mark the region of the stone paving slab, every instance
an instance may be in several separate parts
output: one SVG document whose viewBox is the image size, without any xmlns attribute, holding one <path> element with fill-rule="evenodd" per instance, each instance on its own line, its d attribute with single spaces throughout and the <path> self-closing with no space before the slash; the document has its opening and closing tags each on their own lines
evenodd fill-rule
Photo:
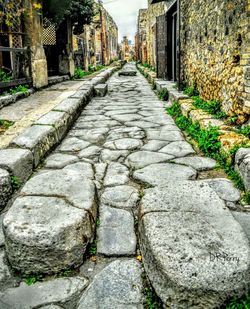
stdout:
<svg viewBox="0 0 250 309">
<path fill-rule="evenodd" d="M 240 225 L 235 220 L 223 202 L 209 186 L 198 182 L 182 182 L 168 183 L 165 187 L 146 190 L 141 206 L 140 235 L 141 248 L 143 253 L 145 268 L 154 287 L 166 306 L 173 308 L 192 308 L 194 303 L 199 308 L 214 308 L 222 304 L 229 296 L 243 294 L 246 286 L 250 283 L 249 269 L 250 271 L 249 247 L 248 240 Z"/>
<path fill-rule="evenodd" d="M 74 308 L 79 297 L 82 291 L 86 288 L 87 284 L 87 279 L 80 277 L 73 278 L 61 278 L 50 281 L 49 282 L 37 283 L 31 286 L 27 286 L 24 282 L 17 288 L 9 289 L 0 295 L 0 305 L 1 309 L 27 309 L 40 308 L 41 306 L 45 306 L 41 308 L 56 308 L 59 306 L 54 306 L 53 304 L 65 307 L 70 308 Z"/>
<path fill-rule="evenodd" d="M 9 173 L 5 170 L 0 168 L 0 211 L 5 207 L 12 193 L 11 177 L 10 177 Z M 1 236 L 0 237 L 0 244 L 1 242 Z M 1 229 L 1 225 L 0 223 L 0 227 Z M 1 235 L 1 231 L 0 234 Z"/>
<path fill-rule="evenodd" d="M 112 308 L 123 309 L 137 309 L 142 308 L 143 299 L 142 292 L 142 281 L 141 276 L 142 272 L 141 265 L 135 260 L 120 260 L 118 259 L 110 264 L 105 268 L 96 276 L 91 284 L 83 294 L 79 302 L 77 309 L 93 308 L 100 309 L 108 309 Z"/>
</svg>

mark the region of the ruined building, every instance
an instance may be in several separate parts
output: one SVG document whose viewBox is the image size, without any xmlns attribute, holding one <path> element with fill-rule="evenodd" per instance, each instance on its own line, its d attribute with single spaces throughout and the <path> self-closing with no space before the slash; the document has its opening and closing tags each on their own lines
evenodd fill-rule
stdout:
<svg viewBox="0 0 250 309">
<path fill-rule="evenodd" d="M 202 98 L 206 100 L 216 99 L 222 103 L 223 110 L 230 116 L 238 115 L 241 122 L 247 121 L 250 113 L 250 22 L 250 0 L 218 0 L 210 1 L 192 0 L 172 1 L 150 0 L 151 7 L 160 3 L 158 2 L 167 4 L 167 12 L 162 11 L 162 15 L 157 18 L 156 26 L 157 38 L 155 47 L 158 76 L 169 80 L 177 81 L 179 87 L 184 84 L 192 85 L 196 85 Z"/>
<path fill-rule="evenodd" d="M 91 65 L 95 66 L 99 64 L 108 65 L 113 60 L 117 58 L 118 46 L 118 30 L 116 25 L 112 18 L 99 1 L 95 3 L 95 15 L 92 24 L 84 27 L 82 36 L 73 37 L 73 27 L 69 19 L 65 19 L 57 26 L 48 18 L 46 17 L 42 3 L 38 3 L 32 0 L 11 0 L 0 3 L 0 70 L 10 76 L 10 80 L 4 82 L 0 80 L 0 89 L 21 84 L 32 84 L 34 87 L 39 88 L 48 85 L 48 77 L 58 75 L 66 75 L 73 76 L 76 66 L 87 69 Z"/>
</svg>

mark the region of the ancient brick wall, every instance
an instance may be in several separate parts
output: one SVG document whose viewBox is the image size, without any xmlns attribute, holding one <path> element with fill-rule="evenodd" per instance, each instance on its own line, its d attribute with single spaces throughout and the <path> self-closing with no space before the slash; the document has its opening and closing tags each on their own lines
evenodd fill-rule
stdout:
<svg viewBox="0 0 250 309">
<path fill-rule="evenodd" d="M 181 30 L 180 34 L 181 50 L 181 79 L 188 82 L 190 86 L 194 82 L 196 82 L 202 97 L 206 100 L 215 99 L 222 101 L 223 108 L 231 117 L 235 114 L 239 115 L 242 122 L 246 121 L 250 112 L 250 83 L 249 79 L 250 71 L 250 0 L 215 0 L 211 1 L 207 0 L 181 0 Z"/>
</svg>

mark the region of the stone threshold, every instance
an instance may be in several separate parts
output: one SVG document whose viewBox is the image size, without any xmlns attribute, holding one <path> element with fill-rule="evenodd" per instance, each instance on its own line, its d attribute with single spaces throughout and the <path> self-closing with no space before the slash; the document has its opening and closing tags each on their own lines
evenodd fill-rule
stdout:
<svg viewBox="0 0 250 309">
<path fill-rule="evenodd" d="M 118 65 L 117 67 L 109 68 L 100 73 L 91 80 L 84 81 L 75 93 L 61 102 L 50 111 L 39 119 L 30 127 L 25 130 L 19 135 L 12 140 L 8 148 L 0 150 L 0 211 L 4 209 L 12 195 L 13 191 L 13 184 L 18 187 L 24 184 L 44 158 L 55 146 L 59 144 L 80 114 L 83 108 L 87 105 L 94 95 L 94 88 L 96 85 L 104 83 L 119 67 Z"/>
</svg>

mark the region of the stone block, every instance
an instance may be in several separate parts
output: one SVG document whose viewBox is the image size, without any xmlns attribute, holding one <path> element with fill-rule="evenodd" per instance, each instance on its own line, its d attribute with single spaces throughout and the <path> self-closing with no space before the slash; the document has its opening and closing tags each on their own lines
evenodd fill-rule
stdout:
<svg viewBox="0 0 250 309">
<path fill-rule="evenodd" d="M 120 71 L 118 74 L 118 76 L 136 76 L 137 75 L 137 71 L 131 70 L 122 70 L 124 71 Z"/>
<path fill-rule="evenodd" d="M 141 219 L 139 223 L 139 236 L 145 269 L 154 288 L 166 307 L 173 308 L 219 308 L 229 297 L 240 296 L 244 294 L 246 288 L 250 283 L 249 273 L 250 269 L 249 251 L 249 242 L 241 227 L 216 193 L 207 184 L 190 181 L 173 181 L 160 188 L 147 189 L 141 203 Z"/>
<path fill-rule="evenodd" d="M 84 105 L 82 102 L 82 100 L 77 98 L 68 98 L 63 101 L 54 108 L 53 111 L 56 111 L 65 112 L 71 115 L 72 117 L 77 118 L 82 110 Z"/>
<path fill-rule="evenodd" d="M 64 137 L 67 131 L 72 123 L 74 119 L 71 115 L 65 112 L 53 111 L 51 111 L 43 116 L 35 122 L 35 125 L 48 125 L 53 127 L 56 131 L 58 142 Z"/>
<path fill-rule="evenodd" d="M 58 135 L 54 127 L 45 125 L 34 125 L 26 130 L 17 137 L 12 140 L 11 145 L 13 147 L 23 148 L 28 149 L 33 153 L 34 159 L 34 166 L 37 167 L 40 161 L 51 149 L 54 146 L 58 143 Z"/>
<path fill-rule="evenodd" d="M 2 168 L 8 170 L 11 175 L 16 177 L 19 183 L 19 184 L 23 184 L 30 176 L 32 172 L 33 168 L 33 156 L 31 152 L 31 151 L 23 149 L 2 149 L 4 150 L 0 150 L 0 168 Z"/>
<path fill-rule="evenodd" d="M 12 189 L 11 180 L 9 173 L 5 170 L 0 168 L 0 211 L 5 207 L 12 193 Z M 1 245 L 1 230 L 0 232 L 0 247 Z M 1 222 L 0 224 L 0 230 L 1 228 Z M 0 215 L 0 219 L 1 221 L 1 217 Z"/>
<path fill-rule="evenodd" d="M 180 92 L 177 90 L 171 90 L 170 88 L 169 93 L 169 100 L 172 102 L 177 101 L 177 102 L 182 99 L 189 99 L 189 97 L 182 92 Z"/>
<path fill-rule="evenodd" d="M 108 85 L 106 84 L 99 84 L 94 87 L 95 95 L 98 96 L 103 97 L 107 94 L 108 90 Z"/>
<path fill-rule="evenodd" d="M 167 90 L 175 88 L 174 87 L 175 83 L 173 82 L 171 82 L 159 79 L 157 79 L 155 80 L 156 90 L 159 91 L 163 89 L 167 89 Z"/>
<path fill-rule="evenodd" d="M 15 288 L 11 288 L 0 294 L 0 305 L 1 309 L 14 309 L 45 308 L 49 308 L 54 309 L 62 307 L 57 306 L 52 305 L 57 304 L 66 308 L 75 308 L 76 302 L 86 287 L 88 282 L 85 278 L 81 277 L 76 277 L 72 278 L 60 278 L 45 282 L 37 283 L 31 286 L 26 285 L 25 283 L 21 283 L 20 287 Z"/>
<path fill-rule="evenodd" d="M 235 158 L 235 168 L 240 174 L 243 180 L 245 186 L 247 190 L 250 190 L 250 149 L 248 148 L 240 148 L 237 152 Z"/>
</svg>

